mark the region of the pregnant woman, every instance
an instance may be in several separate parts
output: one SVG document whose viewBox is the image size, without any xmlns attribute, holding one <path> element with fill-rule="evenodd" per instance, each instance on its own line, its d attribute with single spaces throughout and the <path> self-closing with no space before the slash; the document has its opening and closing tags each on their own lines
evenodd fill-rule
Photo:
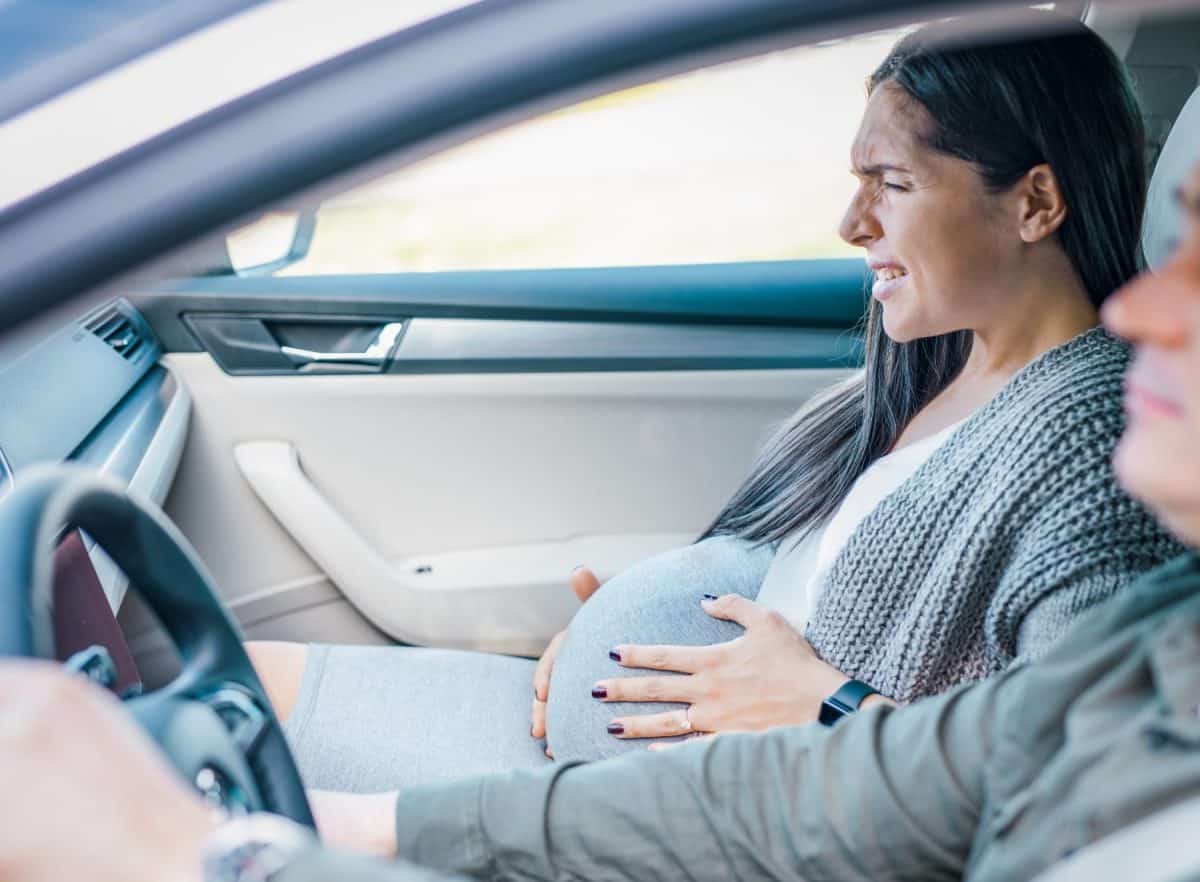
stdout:
<svg viewBox="0 0 1200 882">
<path fill-rule="evenodd" d="M 826 698 L 853 680 L 847 700 L 908 702 L 1043 654 L 1080 614 L 1179 549 L 1115 484 L 1108 460 L 1122 427 L 1121 391 L 1128 350 L 1096 325 L 1102 300 L 1134 274 L 1145 183 L 1140 116 L 1120 63 L 1098 37 L 1075 21 L 1053 36 L 961 48 L 946 43 L 937 24 L 902 39 L 868 81 L 869 101 L 849 159 L 859 186 L 840 226 L 841 237 L 864 250 L 875 279 L 865 324 L 865 369 L 806 407 L 767 444 L 751 473 L 698 543 L 640 563 L 600 588 L 542 660 L 533 727 L 558 760 L 600 758 L 656 739 L 811 722 Z M 357 791 L 383 790 L 550 762 L 529 720 L 532 660 L 432 649 L 254 644 L 250 651 L 291 738 L 302 773 L 311 787 Z"/>
</svg>

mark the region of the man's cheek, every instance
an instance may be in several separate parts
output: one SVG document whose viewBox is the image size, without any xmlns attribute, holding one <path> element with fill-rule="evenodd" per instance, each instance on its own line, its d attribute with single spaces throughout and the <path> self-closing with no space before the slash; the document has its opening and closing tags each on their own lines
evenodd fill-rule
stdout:
<svg viewBox="0 0 1200 882">
<path fill-rule="evenodd" d="M 1196 442 L 1198 452 L 1200 456 L 1200 306 L 1194 312 L 1193 320 L 1188 323 L 1189 334 L 1185 344 L 1186 348 L 1180 363 L 1180 380 L 1182 400 L 1185 410 L 1185 420 Z M 1200 299 L 1200 281 L 1197 281 L 1197 298 Z"/>
</svg>

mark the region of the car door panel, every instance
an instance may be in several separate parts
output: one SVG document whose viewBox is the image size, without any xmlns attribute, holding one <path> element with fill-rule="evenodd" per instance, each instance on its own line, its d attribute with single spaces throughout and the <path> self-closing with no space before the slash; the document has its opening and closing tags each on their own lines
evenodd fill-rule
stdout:
<svg viewBox="0 0 1200 882">
<path fill-rule="evenodd" d="M 412 278 L 358 284 L 344 278 L 212 280 L 211 291 L 202 279 L 137 296 L 136 301 L 170 351 L 163 361 L 191 392 L 192 432 L 166 510 L 201 552 L 247 633 L 257 636 L 378 641 L 386 637 L 417 643 L 533 654 L 567 621 L 577 605 L 565 584 L 571 566 L 587 563 L 604 579 L 643 557 L 693 540 L 740 481 L 766 435 L 811 396 L 845 377 L 859 358 L 853 319 L 862 309 L 861 264 L 813 270 L 798 262 L 772 277 L 791 276 L 797 300 L 757 291 L 746 265 L 693 271 L 694 290 L 661 291 L 665 268 L 546 272 L 516 273 L 547 296 L 537 302 L 508 288 L 510 273 L 469 273 L 418 301 Z M 299 342 L 356 351 L 377 327 L 398 322 L 405 326 L 383 364 L 342 365 L 335 372 L 238 362 L 197 327 L 220 325 L 224 341 L 263 353 Z"/>
</svg>

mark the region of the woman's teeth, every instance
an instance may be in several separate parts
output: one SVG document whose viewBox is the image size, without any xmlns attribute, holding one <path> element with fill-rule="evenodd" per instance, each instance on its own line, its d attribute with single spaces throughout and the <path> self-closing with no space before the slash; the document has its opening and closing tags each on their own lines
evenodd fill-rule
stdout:
<svg viewBox="0 0 1200 882">
<path fill-rule="evenodd" d="M 873 296 L 881 301 L 890 298 L 900 286 L 894 283 L 903 279 L 907 276 L 907 271 L 896 267 L 881 267 L 875 271 L 875 277 L 872 289 Z"/>
</svg>

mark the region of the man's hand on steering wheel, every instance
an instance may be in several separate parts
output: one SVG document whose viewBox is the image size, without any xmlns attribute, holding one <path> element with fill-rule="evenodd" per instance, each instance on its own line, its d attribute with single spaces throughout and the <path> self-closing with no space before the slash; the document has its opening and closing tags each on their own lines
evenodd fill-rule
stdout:
<svg viewBox="0 0 1200 882">
<path fill-rule="evenodd" d="M 189 790 L 152 742 L 111 694 L 49 662 L 12 658 L 0 660 L 0 775 L 8 795 L 0 803 L 0 882 L 58 882 L 87 879 L 91 882 L 199 882 L 201 875 L 201 846 L 216 817 L 198 796 Z"/>
</svg>

